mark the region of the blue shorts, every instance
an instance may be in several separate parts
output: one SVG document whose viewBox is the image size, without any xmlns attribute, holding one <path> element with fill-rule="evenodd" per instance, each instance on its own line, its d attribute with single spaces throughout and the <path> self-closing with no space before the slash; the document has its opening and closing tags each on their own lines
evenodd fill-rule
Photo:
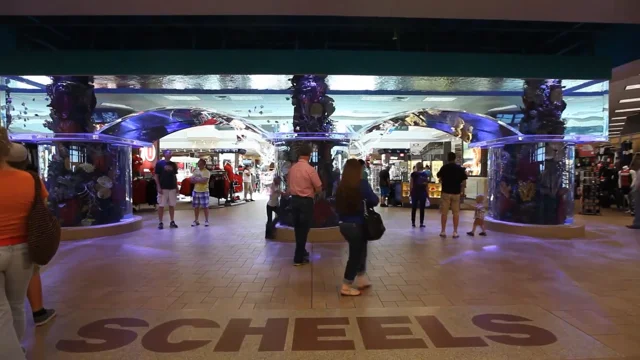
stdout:
<svg viewBox="0 0 640 360">
<path fill-rule="evenodd" d="M 390 188 L 386 186 L 381 186 L 380 189 L 380 193 L 382 197 L 388 197 L 390 193 Z"/>
</svg>

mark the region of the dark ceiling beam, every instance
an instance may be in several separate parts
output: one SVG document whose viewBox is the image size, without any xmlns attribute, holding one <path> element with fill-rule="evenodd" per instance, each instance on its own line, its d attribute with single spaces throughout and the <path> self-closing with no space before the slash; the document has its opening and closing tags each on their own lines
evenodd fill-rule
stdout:
<svg viewBox="0 0 640 360">
<path fill-rule="evenodd" d="M 572 32 L 573 32 L 583 25 L 583 23 L 579 23 L 564 31 L 551 38 L 544 43 L 540 46 L 542 48 L 547 46 L 553 43 L 557 40 L 566 35 Z"/>
<path fill-rule="evenodd" d="M 42 46 L 52 51 L 58 51 L 58 48 L 51 44 L 47 42 L 30 36 L 25 34 L 21 34 L 21 36 L 31 42 Z"/>
<path fill-rule="evenodd" d="M 563 55 L 587 43 L 587 41 L 585 40 L 581 40 L 557 52 L 556 55 Z"/>
<path fill-rule="evenodd" d="M 6 73 L 15 74 L 29 73 L 33 75 L 86 74 L 119 75 L 127 74 L 146 75 L 181 74 L 272 74 L 311 73 L 345 75 L 445 76 L 482 77 L 608 79 L 611 73 L 610 56 L 583 56 L 577 57 L 503 54 L 452 53 L 381 51 L 283 50 L 197 50 L 163 51 L 152 50 L 140 51 L 85 51 L 35 52 L 37 51 L 0 53 L 0 69 Z"/>
<path fill-rule="evenodd" d="M 433 32 L 446 33 L 459 32 L 463 33 L 476 32 L 519 33 L 558 33 L 562 29 L 552 29 L 547 27 L 533 28 L 523 28 L 514 26 L 506 28 L 497 28 L 483 27 L 479 28 L 462 26 L 453 30 L 443 29 L 437 26 L 409 26 L 382 24 L 331 24 L 313 23 L 297 24 L 275 23 L 271 24 L 255 23 L 194 24 L 186 23 L 154 24 L 107 23 L 103 24 L 97 23 L 75 24 L 65 23 L 56 26 L 59 28 L 66 28 L 70 29 L 77 28 L 106 28 L 115 27 L 145 29 L 146 28 L 165 28 L 169 27 L 203 29 L 211 28 L 238 29 L 299 29 L 301 28 L 313 30 L 320 28 L 329 29 L 360 29 L 365 28 L 369 30 L 373 29 L 388 30 L 399 29 L 414 32 Z M 42 27 L 42 25 L 34 24 L 22 24 L 20 25 L 15 25 L 17 29 L 24 28 Z M 597 30 L 581 30 L 569 31 L 566 33 L 591 33 L 605 30 Z M 58 31 L 62 36 L 66 36 Z"/>
<path fill-rule="evenodd" d="M 60 37 L 68 41 L 71 39 L 66 35 L 57 30 L 51 26 L 46 24 L 41 23 L 37 18 L 30 16 L 27 18 L 38 26 L 46 29 Z"/>
</svg>

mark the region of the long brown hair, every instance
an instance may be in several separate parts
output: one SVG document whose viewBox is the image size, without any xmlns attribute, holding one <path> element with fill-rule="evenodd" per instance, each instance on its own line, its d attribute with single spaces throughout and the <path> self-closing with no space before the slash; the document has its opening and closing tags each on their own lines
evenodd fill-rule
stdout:
<svg viewBox="0 0 640 360">
<path fill-rule="evenodd" d="M 357 159 L 349 159 L 345 164 L 341 179 L 336 192 L 336 209 L 339 214 L 345 215 L 358 213 L 362 207 L 362 197 L 360 189 L 360 185 L 362 178 L 362 166 Z"/>
<path fill-rule="evenodd" d="M 6 161 L 8 156 L 9 156 L 11 147 L 11 143 L 9 139 L 8 130 L 5 128 L 0 126 L 0 163 Z"/>
</svg>

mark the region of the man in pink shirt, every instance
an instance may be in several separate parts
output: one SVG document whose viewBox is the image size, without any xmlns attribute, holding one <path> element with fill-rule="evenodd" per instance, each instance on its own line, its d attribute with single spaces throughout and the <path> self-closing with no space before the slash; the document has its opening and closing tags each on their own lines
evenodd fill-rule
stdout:
<svg viewBox="0 0 640 360">
<path fill-rule="evenodd" d="M 312 150 L 310 146 L 306 144 L 299 147 L 298 160 L 290 169 L 288 176 L 288 191 L 291 195 L 291 204 L 296 242 L 296 247 L 294 257 L 294 265 L 299 266 L 309 262 L 308 253 L 305 248 L 308 234 L 312 225 L 315 194 L 322 190 L 322 183 L 314 167 L 309 164 L 309 160 Z"/>
</svg>

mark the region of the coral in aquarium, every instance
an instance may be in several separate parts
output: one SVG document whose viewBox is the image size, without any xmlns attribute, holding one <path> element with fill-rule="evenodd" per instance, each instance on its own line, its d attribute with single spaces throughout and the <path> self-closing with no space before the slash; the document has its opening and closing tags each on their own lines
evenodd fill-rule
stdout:
<svg viewBox="0 0 640 360">
<path fill-rule="evenodd" d="M 126 207 L 126 177 L 119 170 L 119 160 L 126 157 L 126 148 L 107 144 L 69 143 L 57 143 L 47 171 L 47 186 L 50 192 L 49 203 L 51 211 L 57 215 L 63 226 L 83 226 L 113 223 L 122 220 Z M 74 153 L 73 157 L 75 161 L 71 161 L 70 153 Z"/>
<path fill-rule="evenodd" d="M 541 142 L 533 141 L 506 145 L 501 149 L 490 149 L 493 165 L 491 179 L 495 197 L 492 201 L 492 216 L 498 220 L 534 224 L 564 224 L 569 214 L 567 208 L 571 194 L 568 190 L 572 170 L 567 163 L 572 154 L 565 143 Z M 566 127 L 561 115 L 567 106 L 562 97 L 562 81 L 557 79 L 546 80 L 525 80 L 523 88 L 523 119 L 520 125 L 520 131 L 527 135 L 564 135 Z"/>
<path fill-rule="evenodd" d="M 94 126 L 92 120 L 92 116 L 97 102 L 94 91 L 93 81 L 93 77 L 87 76 L 51 76 L 52 83 L 47 86 L 47 93 L 50 99 L 50 120 L 46 120 L 44 126 L 55 133 L 90 133 L 94 131 Z"/>
<path fill-rule="evenodd" d="M 324 132 L 328 133 L 333 131 L 333 123 L 330 117 L 335 110 L 333 99 L 327 95 L 328 87 L 326 83 L 326 76 L 312 75 L 295 75 L 291 80 L 291 102 L 294 107 L 293 123 L 294 131 L 304 133 Z"/>
<path fill-rule="evenodd" d="M 567 105 L 563 99 L 562 84 L 562 80 L 558 79 L 544 79 L 542 80 L 525 80 L 523 87 L 523 107 L 521 108 L 524 116 L 520 124 L 520 131 L 525 134 L 563 135 L 565 132 L 565 123 L 562 119 L 562 114 Z"/>
</svg>

